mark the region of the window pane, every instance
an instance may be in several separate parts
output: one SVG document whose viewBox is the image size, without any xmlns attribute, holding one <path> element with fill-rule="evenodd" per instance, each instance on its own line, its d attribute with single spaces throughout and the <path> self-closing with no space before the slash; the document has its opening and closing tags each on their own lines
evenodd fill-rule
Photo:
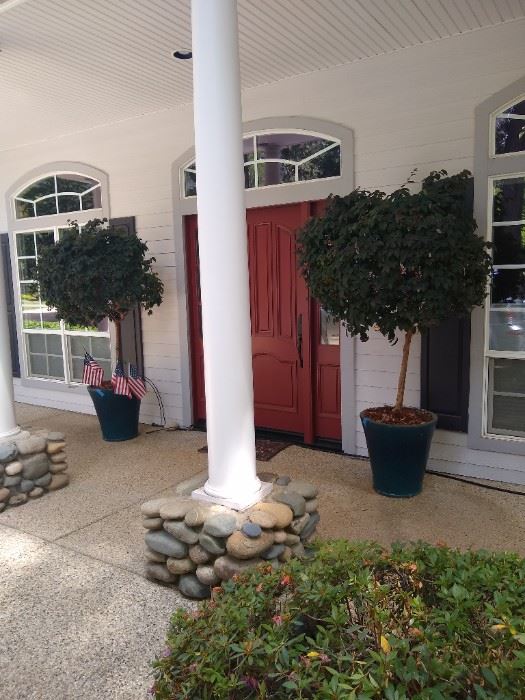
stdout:
<svg viewBox="0 0 525 700">
<path fill-rule="evenodd" d="M 300 181 L 329 178 L 327 177 L 335 177 L 340 175 L 340 147 L 338 146 L 299 166 L 298 173 Z"/>
<path fill-rule="evenodd" d="M 50 354 L 58 355 L 62 356 L 62 340 L 61 335 L 55 334 L 45 334 L 47 351 Z"/>
<path fill-rule="evenodd" d="M 109 338 L 93 337 L 91 340 L 91 354 L 98 359 L 111 359 L 110 348 L 110 343 Z"/>
<path fill-rule="evenodd" d="M 494 181 L 494 194 L 493 221 L 520 221 L 525 219 L 525 177 L 518 177 L 505 179 Z"/>
<path fill-rule="evenodd" d="M 36 258 L 27 258 L 18 260 L 19 278 L 22 281 L 31 281 L 35 279 L 36 269 Z"/>
<path fill-rule="evenodd" d="M 340 329 L 339 322 L 337 321 L 331 316 L 321 307 L 320 310 L 320 345 L 339 345 L 340 339 Z"/>
<path fill-rule="evenodd" d="M 260 187 L 285 183 L 294 182 L 295 180 L 295 166 L 290 164 L 267 161 L 265 162 L 258 162 L 258 183 Z"/>
<path fill-rule="evenodd" d="M 245 189 L 255 188 L 255 165 L 245 165 L 244 169 Z"/>
<path fill-rule="evenodd" d="M 493 433 L 521 435 L 525 435 L 525 361 L 498 358 L 489 360 L 489 418 L 489 432 Z"/>
<path fill-rule="evenodd" d="M 101 191 L 100 186 L 94 190 L 82 196 L 82 210 L 89 210 L 97 208 L 101 208 Z"/>
<path fill-rule="evenodd" d="M 51 231 L 44 231 L 36 232 L 35 236 L 36 240 L 37 253 L 39 253 L 44 246 L 54 245 L 54 233 L 51 229 Z"/>
<path fill-rule="evenodd" d="M 254 161 L 254 136 L 243 139 L 243 152 L 244 162 Z"/>
<path fill-rule="evenodd" d="M 62 356 L 58 357 L 57 356 L 49 355 L 48 358 L 48 366 L 49 376 L 57 378 L 64 378 L 64 369 L 63 360 Z"/>
<path fill-rule="evenodd" d="M 493 260 L 495 265 L 516 264 L 525 264 L 525 224 L 522 225 L 493 227 L 493 240 L 494 244 L 493 253 Z"/>
<path fill-rule="evenodd" d="M 56 202 L 55 197 L 50 197 L 39 201 L 35 203 L 36 209 L 36 215 L 39 216 L 53 215 L 57 213 L 56 206 Z"/>
<path fill-rule="evenodd" d="M 492 302 L 493 306 L 499 304 L 512 305 L 517 304 L 521 304 L 525 302 L 525 269 L 495 269 L 493 274 L 492 295 Z"/>
<path fill-rule="evenodd" d="M 67 192 L 82 193 L 99 183 L 95 180 L 88 177 L 75 174 L 62 174 L 57 176 L 57 187 L 58 193 Z"/>
<path fill-rule="evenodd" d="M 42 329 L 41 317 L 39 313 L 32 313 L 34 312 L 27 313 L 23 312 L 22 317 L 23 315 L 23 329 Z"/>
<path fill-rule="evenodd" d="M 499 308 L 491 307 L 490 314 L 490 340 L 489 345 L 491 350 L 508 351 L 525 351 L 525 304 L 517 304 L 510 307 L 503 307 Z"/>
<path fill-rule="evenodd" d="M 59 213 L 66 213 L 71 212 L 80 211 L 81 207 L 80 202 L 80 197 L 75 195 L 60 195 L 58 198 Z"/>
<path fill-rule="evenodd" d="M 38 181 L 32 184 L 23 191 L 18 196 L 24 199 L 34 200 L 43 196 L 55 193 L 55 182 L 53 176 L 49 176 Z"/>
<path fill-rule="evenodd" d="M 35 256 L 34 237 L 34 233 L 24 233 L 22 234 L 16 234 L 16 244 L 17 252 L 18 256 Z"/>
<path fill-rule="evenodd" d="M 515 105 L 506 109 L 496 120 L 496 127 L 495 150 L 496 154 L 520 152 L 525 150 L 525 99 Z M 519 119 L 520 115 L 524 118 Z"/>
<path fill-rule="evenodd" d="M 257 135 L 257 144 L 258 158 L 279 158 L 295 162 L 300 161 L 314 154 L 333 143 L 332 141 L 307 134 L 281 133 L 279 134 L 265 134 Z"/>
<path fill-rule="evenodd" d="M 196 174 L 191 172 L 185 171 L 184 176 L 185 189 L 184 193 L 185 197 L 189 197 L 196 196 Z"/>
<path fill-rule="evenodd" d="M 16 199 L 15 202 L 16 218 L 18 219 L 31 218 L 35 216 L 34 206 L 33 203 L 20 201 L 21 200 Z"/>
<path fill-rule="evenodd" d="M 28 344 L 29 352 L 32 353 L 46 353 L 46 340 L 44 334 L 27 334 L 26 339 Z"/>
<path fill-rule="evenodd" d="M 39 313 L 41 304 L 37 288 L 35 284 L 31 283 L 22 283 L 20 286 L 20 291 L 22 308 L 24 312 L 37 310 Z"/>
<path fill-rule="evenodd" d="M 47 356 L 38 354 L 30 354 L 29 356 L 30 374 L 34 376 L 48 376 L 47 363 Z"/>
</svg>

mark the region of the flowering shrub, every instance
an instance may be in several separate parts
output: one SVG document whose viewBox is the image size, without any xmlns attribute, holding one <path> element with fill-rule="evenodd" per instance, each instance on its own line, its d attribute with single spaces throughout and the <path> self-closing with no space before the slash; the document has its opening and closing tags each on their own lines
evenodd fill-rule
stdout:
<svg viewBox="0 0 525 700">
<path fill-rule="evenodd" d="M 389 553 L 377 545 L 337 541 L 318 545 L 315 560 L 304 563 L 294 559 L 277 571 L 267 565 L 239 576 L 214 591 L 213 599 L 192 613 L 179 610 L 173 616 L 164 654 L 154 662 L 155 683 L 151 695 L 158 700 L 189 698 L 207 700 L 257 698 L 384 699 L 388 700 L 468 698 L 510 700 L 525 697 L 525 561 L 512 554 L 494 554 L 483 551 L 462 553 L 424 544 L 396 546 Z"/>
</svg>

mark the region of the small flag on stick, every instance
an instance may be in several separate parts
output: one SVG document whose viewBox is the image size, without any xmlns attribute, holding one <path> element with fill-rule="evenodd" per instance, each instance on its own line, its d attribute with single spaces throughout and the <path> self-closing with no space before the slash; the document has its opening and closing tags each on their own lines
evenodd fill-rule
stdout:
<svg viewBox="0 0 525 700">
<path fill-rule="evenodd" d="M 104 370 L 94 359 L 88 352 L 85 352 L 82 382 L 91 386 L 101 386 L 104 378 Z"/>
<path fill-rule="evenodd" d="M 122 395 L 126 396 L 131 399 L 132 395 L 129 387 L 128 378 L 125 376 L 123 366 L 121 362 L 117 362 L 117 364 L 112 376 L 111 383 L 113 388 L 114 394 L 118 395 Z"/>
<path fill-rule="evenodd" d="M 143 378 L 139 377 L 137 367 L 132 364 L 130 364 L 128 385 L 130 390 L 135 397 L 140 400 L 145 396 L 146 392 L 146 387 L 145 382 Z"/>
</svg>

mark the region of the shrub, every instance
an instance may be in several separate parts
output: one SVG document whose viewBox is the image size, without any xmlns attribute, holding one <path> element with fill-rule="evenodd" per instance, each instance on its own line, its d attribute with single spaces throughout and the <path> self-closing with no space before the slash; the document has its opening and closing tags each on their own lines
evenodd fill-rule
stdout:
<svg viewBox="0 0 525 700">
<path fill-rule="evenodd" d="M 157 700 L 180 698 L 219 699 L 267 698 L 374 699 L 400 700 L 410 698 L 437 700 L 449 698 L 510 699 L 525 698 L 525 561 L 512 554 L 494 554 L 484 551 L 463 553 L 424 544 L 394 546 L 390 554 L 376 544 L 335 541 L 317 546 L 316 558 L 310 562 L 291 561 L 277 571 L 265 565 L 215 589 L 213 598 L 192 614 L 179 609 L 172 618 L 165 654 L 154 662 L 155 684 L 151 692 Z"/>
</svg>

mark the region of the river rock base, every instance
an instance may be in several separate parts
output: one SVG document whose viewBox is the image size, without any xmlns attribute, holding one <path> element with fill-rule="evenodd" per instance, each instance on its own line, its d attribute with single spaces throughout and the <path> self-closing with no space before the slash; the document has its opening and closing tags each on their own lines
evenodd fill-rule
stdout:
<svg viewBox="0 0 525 700">
<path fill-rule="evenodd" d="M 42 430 L 37 430 L 30 432 L 24 431 L 11 441 L 0 444 L 0 513 L 10 507 L 19 506 L 42 496 L 47 492 L 57 490 L 66 486 L 69 482 L 67 459 L 65 453 L 66 443 L 63 433 Z"/>
<path fill-rule="evenodd" d="M 242 513 L 220 505 L 204 503 L 185 495 L 157 499 L 144 503 L 141 507 L 145 536 L 146 575 L 153 580 L 176 586 L 185 597 L 196 599 L 210 598 L 212 588 L 248 568 L 264 563 L 277 567 L 292 558 L 304 558 L 309 555 L 304 545 L 313 537 L 320 519 L 318 511 L 317 488 L 306 482 L 269 473 L 259 474 L 260 480 L 272 483 L 272 492 L 263 500 Z"/>
</svg>

